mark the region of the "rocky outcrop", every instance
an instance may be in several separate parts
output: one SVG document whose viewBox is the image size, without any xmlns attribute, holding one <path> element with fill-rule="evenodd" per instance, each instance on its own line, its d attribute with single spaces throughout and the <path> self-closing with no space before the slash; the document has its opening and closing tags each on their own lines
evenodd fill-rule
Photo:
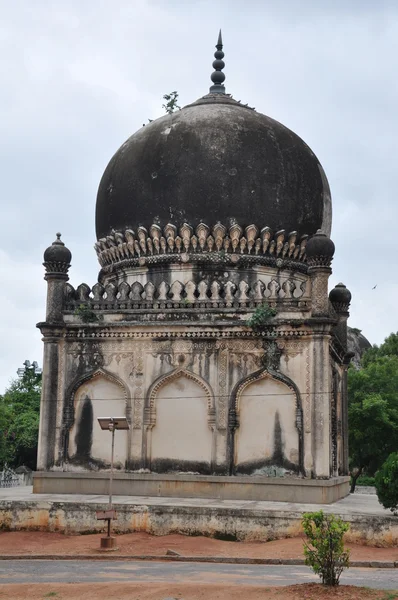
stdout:
<svg viewBox="0 0 398 600">
<path fill-rule="evenodd" d="M 371 348 L 371 344 L 359 329 L 353 328 L 348 327 L 347 338 L 348 347 L 348 351 L 354 353 L 352 360 L 352 364 L 358 369 L 360 368 L 361 359 L 365 351 Z"/>
</svg>

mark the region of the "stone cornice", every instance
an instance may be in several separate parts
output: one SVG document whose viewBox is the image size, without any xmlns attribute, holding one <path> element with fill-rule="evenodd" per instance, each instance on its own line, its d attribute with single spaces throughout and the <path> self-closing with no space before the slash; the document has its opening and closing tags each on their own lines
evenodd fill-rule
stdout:
<svg viewBox="0 0 398 600">
<path fill-rule="evenodd" d="M 262 332 L 254 332 L 250 330 L 240 328 L 206 329 L 204 327 L 199 329 L 183 327 L 178 329 L 176 326 L 174 331 L 156 330 L 141 330 L 139 331 L 130 329 L 122 331 L 112 328 L 102 328 L 88 329 L 84 327 L 75 326 L 68 329 L 65 335 L 67 339 L 93 340 L 120 339 L 152 339 L 163 340 L 176 338 L 193 339 L 191 340 L 230 339 L 236 338 L 243 339 L 265 339 L 287 338 L 304 338 L 313 336 L 311 330 L 307 329 L 299 329 L 289 328 L 283 329 L 271 328 Z M 126 322 L 122 325 L 126 329 Z"/>
<path fill-rule="evenodd" d="M 194 230 L 187 222 L 179 228 L 169 222 L 163 229 L 154 223 L 148 230 L 143 227 L 139 227 L 135 233 L 131 228 L 122 232 L 114 231 L 109 235 L 98 240 L 94 245 L 101 268 L 100 279 L 115 270 L 161 263 L 223 263 L 227 265 L 242 264 L 263 264 L 280 268 L 288 268 L 307 272 L 305 249 L 308 235 L 298 236 L 297 232 L 287 232 L 283 230 L 274 233 L 269 227 L 260 228 L 254 224 L 247 226 L 244 230 L 237 222 L 228 228 L 220 223 L 210 226 L 202 222 Z"/>
</svg>

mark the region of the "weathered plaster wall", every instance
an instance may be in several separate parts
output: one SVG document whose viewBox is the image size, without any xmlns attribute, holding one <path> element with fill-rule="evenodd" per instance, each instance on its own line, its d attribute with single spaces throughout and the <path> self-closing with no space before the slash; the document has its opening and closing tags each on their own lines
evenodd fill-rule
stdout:
<svg viewBox="0 0 398 600">
<path fill-rule="evenodd" d="M 296 470 L 299 465 L 298 435 L 296 423 L 296 396 L 287 386 L 268 377 L 253 382 L 245 388 L 238 399 L 239 421 L 240 425 L 236 432 L 235 453 L 235 462 L 238 472 L 252 473 L 258 471 L 269 465 L 273 465 Z"/>
<path fill-rule="evenodd" d="M 335 322 L 328 315 L 327 279 L 330 271 L 325 267 L 309 276 L 303 263 L 288 267 L 283 262 L 294 247 L 277 235 L 274 245 L 281 268 L 255 262 L 254 254 L 250 269 L 233 253 L 225 263 L 222 255 L 214 254 L 214 261 L 176 261 L 174 255 L 159 266 L 155 260 L 114 272 L 108 269 L 107 285 L 66 287 L 65 329 L 59 335 L 57 347 L 56 407 L 51 409 L 56 417 L 55 439 L 41 435 L 39 456 L 49 457 L 45 466 L 70 470 L 107 468 L 111 450 L 96 422 L 99 416 L 127 416 L 131 426 L 130 432 L 116 434 L 116 462 L 118 467 L 130 471 L 145 469 L 154 472 L 189 471 L 204 474 L 254 474 L 262 471 L 268 475 L 326 478 L 347 472 L 346 413 L 344 402 L 344 379 L 339 366 L 341 359 L 331 354 L 331 330 Z M 247 319 L 265 300 L 277 310 L 277 318 L 259 335 L 247 326 Z M 73 310 L 82 303 L 100 319 L 85 326 Z M 48 393 L 47 406 L 51 408 L 51 399 Z"/>
<path fill-rule="evenodd" d="M 156 412 L 156 420 L 150 434 L 150 447 L 148 455 L 150 459 L 150 468 L 156 471 L 167 469 L 171 469 L 175 471 L 186 470 L 195 470 L 200 466 L 202 471 L 211 471 L 213 436 L 213 432 L 209 426 L 208 411 L 208 400 L 202 387 L 195 381 L 182 374 L 182 375 L 166 383 L 158 390 L 154 399 L 154 408 Z"/>
<path fill-rule="evenodd" d="M 122 396 L 122 392 L 120 386 L 101 375 L 97 375 L 80 386 L 74 396 L 74 411 L 75 419 L 69 435 L 69 457 L 74 463 L 90 466 L 90 462 L 95 466 L 106 466 L 110 463 L 111 441 L 111 433 L 101 430 L 97 420 L 100 417 L 118 417 L 126 415 L 126 398 Z M 117 468 L 125 468 L 127 457 L 127 431 L 118 431 L 114 443 L 114 463 Z"/>
<path fill-rule="evenodd" d="M 118 432 L 116 439 L 116 459 L 119 467 L 134 469 L 144 468 L 162 472 L 172 469 L 206 473 L 217 472 L 226 474 L 239 464 L 239 472 L 251 473 L 265 466 L 283 467 L 292 471 L 300 471 L 300 464 L 305 465 L 307 477 L 314 471 L 314 450 L 311 432 L 314 417 L 313 382 L 311 378 L 311 358 L 313 351 L 312 332 L 304 327 L 292 331 L 281 329 L 276 341 L 268 341 L 278 354 L 278 376 L 270 376 L 264 363 L 265 352 L 262 339 L 241 339 L 241 327 L 228 339 L 216 337 L 217 330 L 207 328 L 209 338 L 203 341 L 206 331 L 200 330 L 201 339 L 195 340 L 196 330 L 175 326 L 168 333 L 170 339 L 161 339 L 160 334 L 139 328 L 118 326 L 102 337 L 102 329 L 95 329 L 92 337 L 76 338 L 71 330 L 66 342 L 61 394 L 64 409 L 57 413 L 67 434 L 59 436 L 58 465 L 71 470 L 74 464 L 83 464 L 90 468 L 100 468 L 109 462 L 110 450 L 104 440 L 107 433 L 101 431 L 96 421 L 98 416 L 128 416 L 132 427 L 129 433 Z M 232 412 L 237 409 L 237 424 L 231 422 Z M 68 456 L 63 451 L 63 439 L 67 439 Z M 235 398 L 233 393 L 244 384 L 243 388 Z M 76 453 L 80 431 L 80 451 Z M 87 424 L 91 413 L 92 427 Z M 305 441 L 300 446 L 299 436 Z M 86 426 L 87 440 L 83 435 Z"/>
</svg>

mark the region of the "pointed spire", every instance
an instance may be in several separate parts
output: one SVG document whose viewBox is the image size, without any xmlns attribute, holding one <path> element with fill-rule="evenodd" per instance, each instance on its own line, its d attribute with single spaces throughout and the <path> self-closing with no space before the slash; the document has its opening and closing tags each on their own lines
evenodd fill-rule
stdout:
<svg viewBox="0 0 398 600">
<path fill-rule="evenodd" d="M 224 57 L 222 37 L 221 29 L 220 28 L 218 39 L 216 46 L 216 51 L 214 54 L 215 59 L 213 62 L 213 68 L 216 70 L 212 73 L 211 78 L 213 84 L 210 88 L 210 93 L 218 93 L 225 94 L 225 87 L 223 83 L 225 79 L 225 74 L 221 71 L 225 66 L 223 59 Z"/>
</svg>

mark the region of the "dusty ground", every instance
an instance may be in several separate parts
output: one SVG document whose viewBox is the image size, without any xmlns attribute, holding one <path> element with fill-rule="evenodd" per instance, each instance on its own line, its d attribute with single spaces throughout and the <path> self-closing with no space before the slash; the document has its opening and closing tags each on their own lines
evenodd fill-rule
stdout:
<svg viewBox="0 0 398 600">
<path fill-rule="evenodd" d="M 110 583 L 106 584 L 55 584 L 46 584 L 0 585 L 0 598 L 18 600 L 42 600 L 46 599 L 61 600 L 123 600 L 292 600 L 397 600 L 398 596 L 395 592 L 386 592 L 350 586 L 341 586 L 337 588 L 327 589 L 318 584 L 307 584 L 275 588 L 236 586 L 221 587 L 216 585 L 203 585 L 199 587 L 197 585 L 129 584 Z"/>
<path fill-rule="evenodd" d="M 117 536 L 118 550 L 111 555 L 151 555 L 158 556 L 166 554 L 167 550 L 171 550 L 183 556 L 210 556 L 264 558 L 303 558 L 303 540 L 298 538 L 279 540 L 268 542 L 229 542 L 203 537 L 191 537 L 179 535 L 154 536 L 144 533 L 134 533 Z M 101 534 L 68 536 L 60 533 L 36 532 L 0 532 L 0 555 L 20 555 L 24 554 L 57 555 L 63 554 L 76 556 L 81 555 L 98 555 L 99 549 Z M 351 550 L 351 560 L 358 561 L 398 561 L 398 548 L 377 548 L 352 544 L 346 544 Z"/>
</svg>

